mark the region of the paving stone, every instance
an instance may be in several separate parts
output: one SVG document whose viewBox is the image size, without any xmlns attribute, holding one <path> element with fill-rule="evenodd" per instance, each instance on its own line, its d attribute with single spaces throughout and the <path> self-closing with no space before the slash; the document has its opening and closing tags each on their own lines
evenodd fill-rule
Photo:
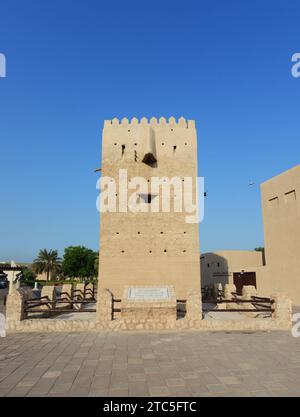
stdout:
<svg viewBox="0 0 300 417">
<path fill-rule="evenodd" d="M 218 377 L 218 378 L 222 384 L 240 384 L 241 381 L 236 377 L 234 376 L 226 376 L 222 377 Z"/>
<path fill-rule="evenodd" d="M 144 373 L 136 373 L 134 374 L 128 374 L 128 377 L 129 381 L 146 381 L 146 374 Z"/>
<path fill-rule="evenodd" d="M 226 392 L 226 387 L 224 385 L 218 384 L 208 384 L 207 387 L 208 391 L 212 392 L 213 393 L 218 394 Z"/>
<path fill-rule="evenodd" d="M 48 371 L 41 377 L 44 378 L 56 378 L 60 376 L 61 375 L 61 371 Z"/>
<path fill-rule="evenodd" d="M 132 396 L 149 396 L 149 392 L 147 384 L 145 382 L 141 381 L 142 382 L 130 382 L 129 385 L 129 395 Z"/>
<path fill-rule="evenodd" d="M 170 391 L 168 387 L 166 386 L 156 386 L 152 387 L 150 386 L 149 388 L 150 396 L 166 396 L 170 395 Z"/>
<path fill-rule="evenodd" d="M 167 386 L 170 387 L 180 387 L 185 386 L 185 382 L 184 379 L 180 378 L 169 378 L 167 379 L 166 380 Z"/>
<path fill-rule="evenodd" d="M 72 383 L 70 383 L 58 384 L 60 383 L 56 384 L 49 390 L 50 394 L 55 394 L 66 393 L 71 389 L 72 385 Z"/>
<path fill-rule="evenodd" d="M 289 332 L 275 332 L 247 333 L 235 332 L 219 333 L 182 331 L 180 332 L 144 332 L 112 333 L 108 332 L 48 333 L 11 333 L 1 341 L 0 378 L 0 396 L 79 396 L 146 396 L 153 395 L 161 396 L 300 396 L 300 338 L 293 338 Z"/>
</svg>

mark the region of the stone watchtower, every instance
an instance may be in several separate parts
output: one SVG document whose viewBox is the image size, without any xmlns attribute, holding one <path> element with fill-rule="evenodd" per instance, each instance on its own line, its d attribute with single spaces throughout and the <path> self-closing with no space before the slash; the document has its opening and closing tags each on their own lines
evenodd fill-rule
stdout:
<svg viewBox="0 0 300 417">
<path fill-rule="evenodd" d="M 200 292 L 200 272 L 198 223 L 186 223 L 187 212 L 175 209 L 175 198 L 181 198 L 171 186 L 171 211 L 163 211 L 161 202 L 163 183 L 169 178 L 177 177 L 183 187 L 187 177 L 191 177 L 193 182 L 192 191 L 195 196 L 197 171 L 197 142 L 195 122 L 181 118 L 177 122 L 172 116 L 167 123 L 165 118 L 147 120 L 143 117 L 139 122 L 135 117 L 130 122 L 125 118 L 120 121 L 118 119 L 106 120 L 104 124 L 102 144 L 102 179 L 109 176 L 116 184 L 114 195 L 117 204 L 116 212 L 105 212 L 100 214 L 100 246 L 99 269 L 99 287 L 109 289 L 116 298 L 122 298 L 124 286 L 143 285 L 174 285 L 177 299 L 185 299 L 190 290 Z M 128 193 L 128 199 L 136 191 L 137 208 L 140 203 L 143 210 L 138 213 L 126 209 L 120 199 L 124 199 L 124 193 Z M 153 177 L 162 178 L 162 186 L 160 192 L 154 192 L 150 187 Z M 127 172 L 128 190 L 118 186 L 121 173 Z M 137 190 L 135 177 L 144 177 L 147 189 Z M 159 201 L 159 211 L 151 212 L 151 206 Z"/>
</svg>

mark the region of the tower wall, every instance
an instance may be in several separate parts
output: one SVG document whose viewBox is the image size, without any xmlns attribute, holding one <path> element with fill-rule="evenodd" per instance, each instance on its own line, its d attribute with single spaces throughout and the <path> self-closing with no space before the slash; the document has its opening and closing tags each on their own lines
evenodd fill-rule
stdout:
<svg viewBox="0 0 300 417">
<path fill-rule="evenodd" d="M 177 298 L 186 298 L 188 291 L 195 290 L 200 292 L 200 269 L 198 224 L 185 223 L 186 212 L 177 213 L 172 210 L 170 212 L 146 213 L 118 212 L 112 213 L 108 212 L 100 214 L 100 237 L 99 282 L 100 288 L 108 288 L 117 299 L 122 297 L 124 285 L 174 285 Z M 145 178 L 150 182 L 152 177 L 180 177 L 184 182 L 184 177 L 193 177 L 193 193 L 195 197 L 197 169 L 197 142 L 195 122 L 181 118 L 177 121 L 171 117 L 168 122 L 163 117 L 157 121 L 154 117 L 149 121 L 144 117 L 140 122 L 135 118 L 130 121 L 114 119 L 105 121 L 103 132 L 102 149 L 102 176 L 108 176 L 118 181 L 120 169 L 127 169 L 128 181 L 136 176 Z M 120 190 L 116 189 L 116 203 L 119 199 Z M 148 163 L 142 162 L 148 158 L 154 158 Z M 172 188 L 170 197 L 175 197 Z M 128 192 L 129 197 L 134 190 Z"/>
</svg>

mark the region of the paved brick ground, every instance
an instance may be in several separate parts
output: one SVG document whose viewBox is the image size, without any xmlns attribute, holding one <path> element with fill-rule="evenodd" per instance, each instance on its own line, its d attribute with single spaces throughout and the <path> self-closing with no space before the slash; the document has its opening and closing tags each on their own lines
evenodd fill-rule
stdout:
<svg viewBox="0 0 300 417">
<path fill-rule="evenodd" d="M 0 339 L 0 396 L 168 396 L 300 396 L 300 338 L 294 338 L 287 332 L 255 333 L 218 333 L 190 332 L 156 333 L 41 333 L 13 334 Z"/>
</svg>

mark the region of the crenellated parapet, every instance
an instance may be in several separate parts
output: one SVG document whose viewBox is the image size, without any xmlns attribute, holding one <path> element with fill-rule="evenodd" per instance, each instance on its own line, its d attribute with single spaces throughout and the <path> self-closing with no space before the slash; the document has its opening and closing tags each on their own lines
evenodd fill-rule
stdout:
<svg viewBox="0 0 300 417">
<path fill-rule="evenodd" d="M 144 126 L 161 127 L 159 128 L 167 127 L 171 127 L 191 128 L 195 128 L 195 120 L 187 120 L 183 117 L 180 117 L 177 121 L 175 117 L 170 117 L 168 120 L 164 117 L 157 118 L 153 117 L 149 120 L 145 117 L 143 117 L 139 120 L 134 117 L 129 121 L 129 119 L 125 117 L 121 119 L 115 118 L 111 120 L 105 120 L 104 125 L 105 128 L 116 127 L 127 127 L 134 126 L 132 127 L 140 126 Z"/>
</svg>

